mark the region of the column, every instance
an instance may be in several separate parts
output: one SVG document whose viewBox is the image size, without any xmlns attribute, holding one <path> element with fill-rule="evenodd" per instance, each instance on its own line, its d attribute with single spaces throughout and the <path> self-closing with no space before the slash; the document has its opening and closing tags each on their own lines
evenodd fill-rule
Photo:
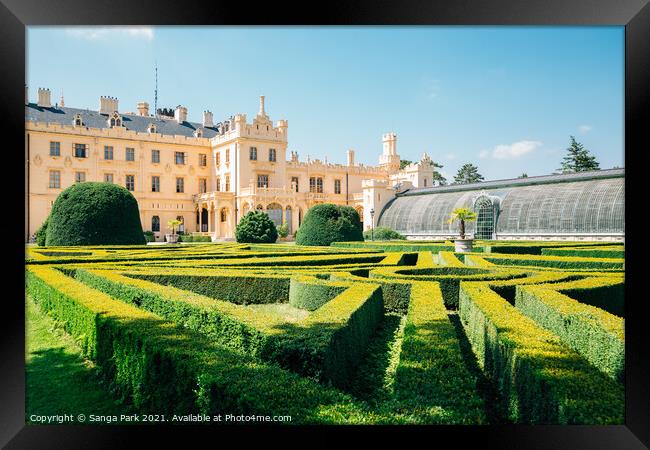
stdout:
<svg viewBox="0 0 650 450">
<path fill-rule="evenodd" d="M 199 220 L 199 227 L 198 231 L 201 232 L 202 230 L 202 212 L 203 206 L 200 202 L 198 206 Z"/>
</svg>

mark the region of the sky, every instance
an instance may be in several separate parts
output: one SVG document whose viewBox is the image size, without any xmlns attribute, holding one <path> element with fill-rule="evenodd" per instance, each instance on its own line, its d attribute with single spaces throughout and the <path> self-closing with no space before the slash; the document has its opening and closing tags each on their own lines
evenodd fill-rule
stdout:
<svg viewBox="0 0 650 450">
<path fill-rule="evenodd" d="M 189 121 L 201 122 L 203 110 L 213 111 L 216 123 L 236 113 L 245 113 L 250 123 L 258 110 L 260 94 L 266 96 L 266 112 L 274 122 L 283 118 L 289 121 L 289 151 L 297 151 L 301 160 L 318 159 L 345 164 L 347 148 L 355 150 L 357 162 L 375 166 L 382 151 L 381 135 L 388 132 L 397 133 L 397 150 L 403 160 L 419 160 L 424 151 L 442 166 L 441 173 L 451 181 L 461 165 L 472 162 L 487 180 L 550 174 L 559 169 L 572 135 L 597 157 L 601 168 L 624 167 L 624 26 L 543 27 L 484 26 L 332 27 L 31 27 L 27 28 L 27 81 L 31 102 L 36 101 L 38 87 L 50 88 L 54 104 L 63 93 L 66 106 L 97 110 L 102 94 L 119 98 L 119 112 L 136 111 L 137 101 L 148 101 L 153 112 L 155 83 L 154 66 L 158 66 L 158 107 L 186 106 Z"/>
</svg>

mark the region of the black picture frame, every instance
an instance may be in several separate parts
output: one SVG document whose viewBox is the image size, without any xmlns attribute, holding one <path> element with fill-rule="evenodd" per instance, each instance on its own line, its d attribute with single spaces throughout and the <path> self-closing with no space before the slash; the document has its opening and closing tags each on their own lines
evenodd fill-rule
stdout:
<svg viewBox="0 0 650 450">
<path fill-rule="evenodd" d="M 360 1 L 317 3 L 268 2 L 255 7 L 231 1 L 117 0 L 92 2 L 79 0 L 2 0 L 0 7 L 0 47 L 4 65 L 0 85 L 0 125 L 12 144 L 5 140 L 4 158 L 12 158 L 4 174 L 12 173 L 18 184 L 22 166 L 26 188 L 26 164 L 21 149 L 24 145 L 24 103 L 26 26 L 37 25 L 527 25 L 625 25 L 625 127 L 626 205 L 634 205 L 634 194 L 648 190 L 641 185 L 643 164 L 634 164 L 644 153 L 644 115 L 650 103 L 650 7 L 647 0 L 477 0 L 434 2 L 403 0 L 396 2 Z M 541 448 L 638 449 L 650 446 L 650 406 L 647 321 L 643 305 L 647 300 L 643 282 L 645 237 L 641 228 L 646 222 L 637 215 L 626 219 L 626 356 L 626 421 L 622 426 L 545 426 L 399 427 L 428 446 L 457 445 L 472 441 L 484 448 Z M 207 442 L 223 440 L 224 427 L 193 427 L 90 426 L 66 425 L 25 427 L 24 387 L 24 285 L 19 282 L 24 276 L 24 224 L 15 218 L 27 205 L 11 187 L 4 198 L 9 215 L 1 226 L 2 233 L 13 244 L 5 246 L 4 289 L 1 319 L 0 445 L 7 448 L 77 448 L 128 447 L 135 435 L 145 431 L 148 439 L 171 440 L 198 430 L 212 435 Z M 299 439 L 306 446 L 344 443 L 352 432 L 367 440 L 370 433 L 382 433 L 382 437 L 404 439 L 397 427 L 342 427 L 336 429 L 306 428 L 322 435 L 318 440 Z M 246 427 L 235 427 L 241 439 L 258 438 L 273 433 L 290 445 L 298 429 L 256 427 L 254 433 Z M 443 435 L 452 439 L 453 444 L 444 444 Z M 403 444 L 416 445 L 410 439 Z"/>
</svg>

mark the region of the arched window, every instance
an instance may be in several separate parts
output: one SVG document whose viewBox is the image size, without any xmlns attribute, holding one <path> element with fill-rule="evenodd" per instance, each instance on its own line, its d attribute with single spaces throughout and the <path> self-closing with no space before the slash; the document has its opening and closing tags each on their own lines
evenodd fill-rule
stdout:
<svg viewBox="0 0 650 450">
<path fill-rule="evenodd" d="M 226 208 L 222 208 L 220 211 L 220 221 L 222 222 L 226 222 L 227 220 L 227 214 L 228 212 Z"/>
<path fill-rule="evenodd" d="M 260 203 L 259 205 L 257 205 L 256 209 L 262 211 L 263 211 L 264 208 L 263 207 Z"/>
<path fill-rule="evenodd" d="M 482 197 L 477 199 L 474 205 L 474 210 L 477 214 L 475 238 L 484 240 L 493 238 L 494 228 L 494 209 L 492 201 L 486 197 Z"/>
<path fill-rule="evenodd" d="M 272 203 L 267 206 L 267 213 L 269 217 L 274 223 L 277 227 L 278 226 L 282 225 L 283 220 L 282 219 L 282 206 L 277 203 Z"/>
<path fill-rule="evenodd" d="M 160 220 L 159 216 L 153 216 L 152 219 L 152 223 L 151 228 L 152 232 L 159 232 L 160 230 Z"/>
<path fill-rule="evenodd" d="M 183 216 L 177 216 L 176 219 L 177 220 L 181 222 L 181 223 L 178 227 L 178 232 L 183 233 L 184 231 L 184 220 Z"/>
</svg>

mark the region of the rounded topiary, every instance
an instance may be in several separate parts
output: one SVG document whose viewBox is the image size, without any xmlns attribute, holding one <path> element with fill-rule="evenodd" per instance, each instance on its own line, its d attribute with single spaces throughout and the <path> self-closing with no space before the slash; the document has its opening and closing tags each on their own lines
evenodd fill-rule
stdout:
<svg viewBox="0 0 650 450">
<path fill-rule="evenodd" d="M 296 244 L 302 245 L 323 246 L 329 246 L 332 242 L 363 241 L 362 227 L 358 213 L 353 207 L 325 203 L 316 205 L 309 209 L 296 235 Z"/>
<path fill-rule="evenodd" d="M 405 236 L 390 228 L 386 227 L 377 227 L 372 230 L 366 230 L 363 234 L 366 241 L 371 239 L 378 240 L 406 240 Z"/>
<path fill-rule="evenodd" d="M 48 216 L 41 226 L 35 233 L 35 240 L 38 246 L 45 246 L 46 244 L 46 237 L 47 229 L 49 221 L 49 216 Z"/>
<path fill-rule="evenodd" d="M 236 227 L 235 233 L 237 242 L 244 243 L 275 243 L 278 237 L 278 233 L 274 223 L 265 212 L 257 210 L 247 213 L 239 222 Z"/>
<path fill-rule="evenodd" d="M 129 191 L 123 187 L 110 183 L 84 182 L 75 184 L 66 189 L 58 196 L 53 205 L 47 228 L 46 239 L 46 245 L 64 246 L 69 245 L 122 245 L 145 244 L 145 239 L 140 220 L 137 201 Z"/>
</svg>

